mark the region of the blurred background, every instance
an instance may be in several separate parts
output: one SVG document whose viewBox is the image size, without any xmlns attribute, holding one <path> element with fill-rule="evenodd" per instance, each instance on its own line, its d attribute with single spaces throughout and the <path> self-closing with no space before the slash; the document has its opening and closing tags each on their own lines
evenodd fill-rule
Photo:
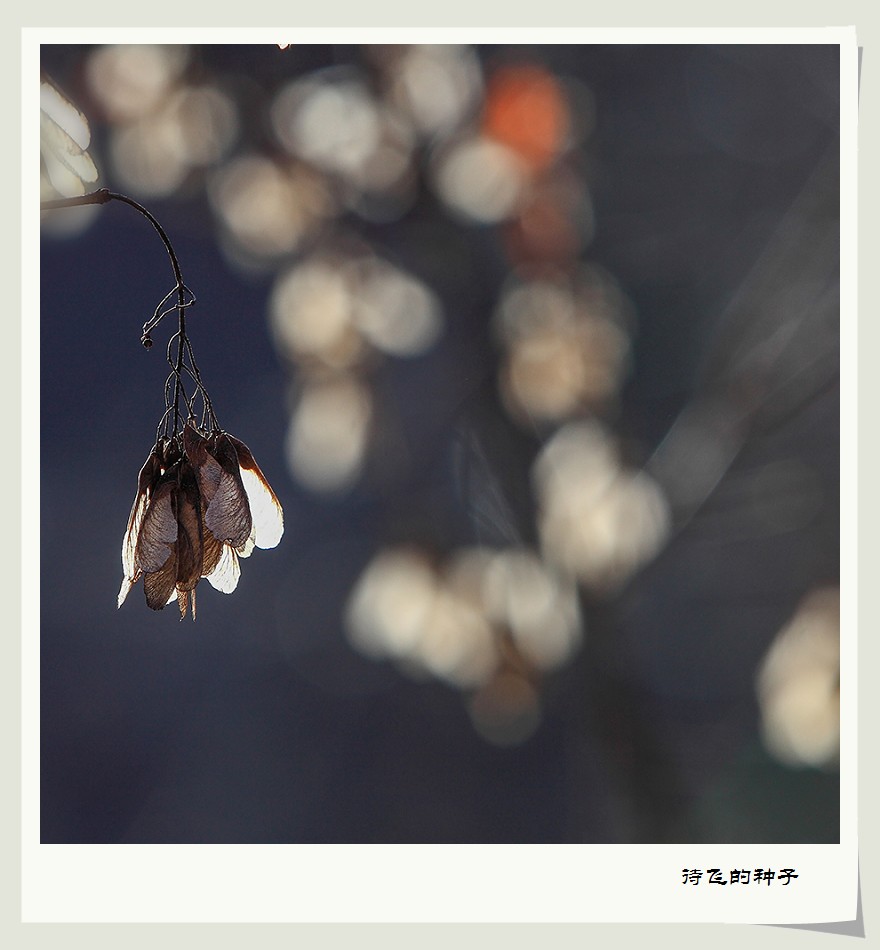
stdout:
<svg viewBox="0 0 880 950">
<path fill-rule="evenodd" d="M 232 596 L 200 585 L 198 622 L 146 608 L 139 586 L 117 611 L 122 533 L 163 405 L 165 323 L 151 352 L 140 346 L 141 327 L 174 283 L 165 249 L 147 221 L 119 202 L 44 215 L 41 251 L 41 836 L 43 842 L 479 842 L 837 842 L 839 831 L 839 222 L 839 62 L 837 46 L 42 46 L 44 198 L 109 187 L 144 203 L 168 232 L 197 303 L 188 313 L 188 332 L 221 425 L 249 445 L 284 506 L 286 532 L 278 549 L 253 553 Z"/>
</svg>

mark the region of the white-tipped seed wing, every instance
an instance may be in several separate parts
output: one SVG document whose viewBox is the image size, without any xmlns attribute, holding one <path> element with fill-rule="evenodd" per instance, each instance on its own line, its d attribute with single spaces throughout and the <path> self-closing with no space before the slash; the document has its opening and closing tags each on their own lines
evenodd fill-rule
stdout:
<svg viewBox="0 0 880 950">
<path fill-rule="evenodd" d="M 216 590 L 225 593 L 231 593 L 236 589 L 240 576 L 239 556 L 230 544 L 224 544 L 221 556 L 212 572 L 205 576 L 208 581 Z"/>
<path fill-rule="evenodd" d="M 253 536 L 255 545 L 262 549 L 273 548 L 279 544 L 284 530 L 283 511 L 277 497 L 245 444 L 230 436 L 230 440 L 236 449 L 242 481 L 248 500 L 255 533 Z"/>
<path fill-rule="evenodd" d="M 252 522 L 252 528 L 249 536 L 243 544 L 235 548 L 235 550 L 240 558 L 249 558 L 255 547 L 256 532 L 257 530 L 256 522 Z"/>
<path fill-rule="evenodd" d="M 140 579 L 140 575 L 139 571 L 136 575 L 131 577 L 127 576 L 124 577 L 121 585 L 117 600 L 117 608 L 121 607 L 134 585 Z"/>
</svg>

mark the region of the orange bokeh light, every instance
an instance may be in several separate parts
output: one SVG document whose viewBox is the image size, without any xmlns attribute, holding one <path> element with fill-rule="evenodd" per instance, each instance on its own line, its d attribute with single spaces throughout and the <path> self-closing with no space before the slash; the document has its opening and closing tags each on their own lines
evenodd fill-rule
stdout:
<svg viewBox="0 0 880 950">
<path fill-rule="evenodd" d="M 545 169 L 562 150 L 569 128 L 569 113 L 564 93 L 557 80 L 546 70 L 536 65 L 519 65 L 499 68 L 491 77 L 487 89 L 483 119 L 483 133 L 510 148 L 535 172 Z"/>
</svg>

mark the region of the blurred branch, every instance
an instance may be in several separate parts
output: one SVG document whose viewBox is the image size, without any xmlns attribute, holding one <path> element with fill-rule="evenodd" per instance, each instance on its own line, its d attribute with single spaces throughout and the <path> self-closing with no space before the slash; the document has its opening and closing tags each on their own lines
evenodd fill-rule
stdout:
<svg viewBox="0 0 880 950">
<path fill-rule="evenodd" d="M 839 298 L 837 288 L 839 233 L 837 201 L 839 170 L 836 153 L 826 154 L 819 162 L 752 269 L 725 310 L 715 346 L 704 367 L 698 393 L 682 411 L 648 463 L 648 470 L 662 485 L 672 506 L 675 526 L 680 530 L 699 510 L 733 462 L 750 436 L 781 427 L 817 398 L 832 390 L 839 383 Z"/>
</svg>

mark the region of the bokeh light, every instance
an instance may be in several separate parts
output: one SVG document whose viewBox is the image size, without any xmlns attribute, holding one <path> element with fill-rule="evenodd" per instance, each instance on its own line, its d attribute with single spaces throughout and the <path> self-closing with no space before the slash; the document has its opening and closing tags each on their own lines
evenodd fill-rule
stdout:
<svg viewBox="0 0 880 950">
<path fill-rule="evenodd" d="M 478 61 L 473 50 L 467 46 L 443 44 L 402 47 L 380 47 L 377 58 L 387 74 L 390 101 L 408 116 L 421 135 L 429 139 L 448 135 L 465 121 L 479 104 L 482 90 L 482 78 Z"/>
<path fill-rule="evenodd" d="M 563 582 L 533 553 L 524 548 L 502 550 L 493 557 L 485 574 L 483 596 L 486 613 L 495 623 L 508 630 L 516 647 L 524 657 L 537 668 L 550 669 L 560 666 L 571 657 L 581 640 L 581 621 L 576 592 L 573 586 Z"/>
<path fill-rule="evenodd" d="M 294 398 L 294 409 L 289 431 L 287 455 L 291 472 L 304 484 L 324 492 L 348 490 L 364 465 L 369 449 L 372 397 L 367 379 L 384 357 L 416 357 L 431 348 L 443 328 L 439 301 L 421 281 L 374 255 L 327 251 L 311 255 L 276 278 L 270 299 L 270 319 L 277 348 L 302 377 L 301 390 Z M 337 410 L 344 416 L 334 422 L 322 415 Z"/>
<path fill-rule="evenodd" d="M 405 548 L 380 552 L 369 565 L 354 588 L 347 608 L 347 618 L 350 637 L 359 650 L 374 656 L 405 656 L 413 652 L 437 589 L 437 579 L 430 561 L 416 549 Z"/>
<path fill-rule="evenodd" d="M 659 551 L 669 532 L 670 517 L 666 501 L 658 486 L 645 472 L 623 468 L 611 439 L 598 423 L 585 421 L 566 425 L 556 433 L 543 449 L 534 467 L 535 486 L 539 505 L 539 528 L 543 551 L 551 562 L 589 587 L 601 591 L 614 591 L 627 581 L 633 573 Z"/>
<path fill-rule="evenodd" d="M 206 84 L 198 86 L 182 86 L 169 101 L 167 110 L 179 128 L 183 152 L 189 165 L 196 167 L 212 165 L 227 155 L 239 134 L 239 122 L 237 108 L 232 98 L 218 87 Z"/>
<path fill-rule="evenodd" d="M 405 547 L 381 551 L 367 567 L 352 592 L 346 615 L 351 643 L 366 654 L 377 658 L 386 657 L 400 661 L 404 670 L 421 669 L 453 685 L 464 688 L 484 681 L 496 666 L 498 659 L 491 626 L 479 608 L 449 584 L 427 556 L 416 549 Z"/>
<path fill-rule="evenodd" d="M 331 82 L 320 78 L 310 78 L 292 83 L 279 92 L 272 105 L 273 127 L 281 143 L 292 155 L 301 157 L 317 166 L 345 175 L 357 175 L 379 146 L 381 132 L 379 110 L 366 88 L 357 80 Z"/>
<path fill-rule="evenodd" d="M 584 271 L 577 279 L 535 280 L 510 286 L 502 298 L 495 320 L 496 332 L 505 351 L 500 380 L 503 398 L 513 414 L 529 421 L 562 421 L 580 411 L 600 406 L 616 393 L 626 366 L 629 344 L 620 304 L 609 292 L 610 283 L 597 271 Z"/>
<path fill-rule="evenodd" d="M 437 156 L 433 172 L 434 186 L 439 196 L 452 210 L 470 223 L 493 224 L 512 216 L 523 195 L 526 185 L 525 169 L 522 163 L 508 147 L 483 137 L 469 136 L 452 143 Z"/>
<path fill-rule="evenodd" d="M 357 267 L 354 318 L 358 328 L 372 345 L 389 356 L 410 357 L 421 355 L 431 348 L 441 333 L 443 324 L 440 304 L 436 296 L 423 282 L 377 258 L 370 258 Z"/>
<path fill-rule="evenodd" d="M 840 739 L 840 658 L 839 589 L 823 588 L 808 595 L 799 606 L 793 618 L 779 634 L 762 663 L 757 679 L 757 690 L 761 709 L 764 740 L 769 750 L 782 762 L 796 766 L 826 767 L 836 765 Z"/>
<path fill-rule="evenodd" d="M 287 461 L 291 474 L 305 486 L 319 492 L 336 492 L 345 490 L 356 480 L 364 460 L 373 414 L 372 397 L 369 388 L 352 375 L 343 375 L 336 378 L 306 383 L 298 397 L 289 427 L 286 448 Z"/>
<path fill-rule="evenodd" d="M 441 564 L 416 548 L 402 547 L 381 551 L 364 570 L 349 602 L 347 617 L 351 642 L 370 657 L 402 660 L 406 669 L 418 668 L 461 688 L 497 689 L 489 685 L 497 669 L 516 668 L 521 674 L 558 667 L 570 657 L 581 641 L 581 621 L 576 592 L 570 584 L 560 581 L 534 553 L 524 548 L 497 549 L 470 547 L 457 549 Z M 487 703 L 496 711 L 487 717 L 501 722 L 505 705 L 485 698 L 476 701 L 480 709 Z"/>
<path fill-rule="evenodd" d="M 164 114 L 151 114 L 115 129 L 111 140 L 109 154 L 120 180 L 124 187 L 151 197 L 165 197 L 176 191 L 185 181 L 189 168 L 178 126 Z"/>
<path fill-rule="evenodd" d="M 193 170 L 208 166 L 220 160 L 232 146 L 238 130 L 238 121 L 235 107 L 230 98 L 213 86 L 182 87 L 163 100 L 161 108 L 116 126 L 111 137 L 110 155 L 118 176 L 125 186 L 156 197 L 166 196 L 179 189 Z"/>
<path fill-rule="evenodd" d="M 595 223 L 591 195 L 583 177 L 563 165 L 538 178 L 531 183 L 513 219 L 506 224 L 504 235 L 506 250 L 515 269 L 527 276 L 537 271 L 576 271 L 580 256 L 591 243 L 595 234 Z"/>
<path fill-rule="evenodd" d="M 213 176 L 209 185 L 209 198 L 232 245 L 233 258 L 241 263 L 277 260 L 295 249 L 332 213 L 334 205 L 320 178 L 308 170 L 295 165 L 288 166 L 256 153 L 239 156 L 221 167 Z"/>
<path fill-rule="evenodd" d="M 338 180 L 341 201 L 368 219 L 392 220 L 402 213 L 412 199 L 411 156 L 414 143 L 412 130 L 403 117 L 374 97 L 363 82 L 347 73 L 328 73 L 292 82 L 279 91 L 272 103 L 271 119 L 276 138 L 287 152 Z"/>
<path fill-rule="evenodd" d="M 364 357 L 364 342 L 354 323 L 356 300 L 343 264 L 337 260 L 308 259 L 278 278 L 273 289 L 270 305 L 271 323 L 280 351 L 292 361 L 338 370 L 351 368 Z"/>
<path fill-rule="evenodd" d="M 537 688 L 526 676 L 512 670 L 503 670 L 489 680 L 470 698 L 468 710 L 477 733 L 493 745 L 504 747 L 520 745 L 533 736 L 540 724 L 541 718 L 540 700 Z"/>
<path fill-rule="evenodd" d="M 499 68 L 491 75 L 487 89 L 482 124 L 483 134 L 510 148 L 532 172 L 540 172 L 553 162 L 568 143 L 570 122 L 564 91 L 552 73 L 537 64 L 524 64 Z"/>
<path fill-rule="evenodd" d="M 189 57 L 188 47 L 181 45 L 118 45 L 97 48 L 89 57 L 86 66 L 86 78 L 92 96 L 111 122 L 125 122 L 138 119 L 147 115 L 159 106 L 185 68 Z"/>
<path fill-rule="evenodd" d="M 167 197 L 182 187 L 193 173 L 214 165 L 228 154 L 238 136 L 239 124 L 236 103 L 230 95 L 212 83 L 187 84 L 185 77 L 189 61 L 189 49 L 184 46 L 156 46 L 137 45 L 100 47 L 89 56 L 86 68 L 86 79 L 92 96 L 110 124 L 109 156 L 116 176 L 124 187 L 150 197 Z"/>
</svg>

